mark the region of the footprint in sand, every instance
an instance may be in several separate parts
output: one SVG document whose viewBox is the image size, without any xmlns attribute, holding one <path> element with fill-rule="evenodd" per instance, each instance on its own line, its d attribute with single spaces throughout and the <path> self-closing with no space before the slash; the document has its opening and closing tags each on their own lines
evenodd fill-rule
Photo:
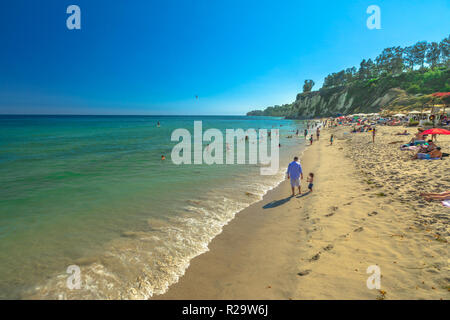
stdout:
<svg viewBox="0 0 450 320">
<path fill-rule="evenodd" d="M 374 211 L 370 213 L 369 212 L 368 216 L 374 216 L 378 214 L 378 212 Z"/>
<path fill-rule="evenodd" d="M 364 228 L 362 227 L 360 227 L 356 229 L 355 228 L 354 232 L 360 232 L 364 230 Z"/>
<path fill-rule="evenodd" d="M 323 248 L 323 250 L 328 251 L 332 250 L 334 247 L 332 244 L 329 244 L 329 245 Z"/>
<path fill-rule="evenodd" d="M 321 252 L 320 254 L 320 252 L 318 253 L 311 258 L 310 261 L 310 262 L 319 260 Z"/>
<path fill-rule="evenodd" d="M 330 211 L 333 211 L 330 213 L 325 215 L 325 217 L 329 217 L 333 216 L 338 209 L 338 207 L 336 206 L 332 206 L 334 207 L 330 207 Z"/>
<path fill-rule="evenodd" d="M 305 270 L 303 271 L 302 271 L 298 273 L 296 274 L 300 276 L 305 276 L 309 274 L 312 270 Z"/>
</svg>

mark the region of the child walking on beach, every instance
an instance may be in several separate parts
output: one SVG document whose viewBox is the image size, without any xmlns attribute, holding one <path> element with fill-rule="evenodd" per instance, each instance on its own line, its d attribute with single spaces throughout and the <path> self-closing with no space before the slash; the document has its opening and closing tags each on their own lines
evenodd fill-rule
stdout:
<svg viewBox="0 0 450 320">
<path fill-rule="evenodd" d="M 313 187 L 314 173 L 310 173 L 308 178 L 307 179 L 308 184 L 309 182 L 308 187 L 309 191 L 311 192 L 313 191 Z"/>
<path fill-rule="evenodd" d="M 330 141 L 330 145 L 333 145 L 334 136 L 335 135 L 331 134 Z"/>
<path fill-rule="evenodd" d="M 314 144 L 313 143 L 313 134 L 311 134 L 310 137 L 310 145 Z"/>
</svg>

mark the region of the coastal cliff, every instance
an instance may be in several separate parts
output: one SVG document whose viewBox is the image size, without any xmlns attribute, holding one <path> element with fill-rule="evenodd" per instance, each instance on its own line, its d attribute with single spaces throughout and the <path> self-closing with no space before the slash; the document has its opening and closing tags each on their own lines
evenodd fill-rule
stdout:
<svg viewBox="0 0 450 320">
<path fill-rule="evenodd" d="M 436 69 L 418 70 L 406 72 L 396 75 L 384 75 L 371 79 L 362 81 L 358 80 L 340 86 L 324 87 L 317 91 L 299 93 L 293 103 L 280 106 L 275 106 L 249 112 L 247 115 L 254 116 L 280 116 L 293 119 L 305 119 L 317 117 L 326 117 L 357 113 L 372 113 L 384 110 L 403 111 L 422 108 L 421 106 L 444 103 L 431 94 L 435 92 L 450 92 L 450 68 L 437 68 Z"/>
<path fill-rule="evenodd" d="M 400 97 L 408 97 L 403 90 L 394 88 L 388 90 L 380 95 L 373 95 L 365 93 L 361 91 L 355 90 L 351 87 L 338 87 L 340 88 L 324 89 L 313 92 L 298 94 L 296 99 L 291 108 L 291 114 L 286 115 L 286 117 L 293 118 L 309 118 L 321 116 L 334 116 L 342 114 L 347 114 L 363 112 L 366 113 L 377 112 L 390 104 Z"/>
</svg>

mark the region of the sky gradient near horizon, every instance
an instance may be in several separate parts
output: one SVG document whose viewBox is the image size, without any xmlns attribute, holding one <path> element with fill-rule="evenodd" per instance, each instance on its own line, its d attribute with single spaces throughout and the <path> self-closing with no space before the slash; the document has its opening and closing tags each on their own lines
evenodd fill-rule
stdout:
<svg viewBox="0 0 450 320">
<path fill-rule="evenodd" d="M 204 114 L 235 115 L 277 104 L 291 103 L 301 91 L 304 79 L 313 79 L 316 83 L 314 89 L 321 88 L 325 75 L 353 66 L 357 67 L 363 58 L 374 58 L 386 47 L 411 45 L 418 41 L 439 41 L 450 34 L 450 0 L 376 0 L 334 1 L 216 0 L 116 1 L 98 0 L 49 0 L 45 1 L 5 0 L 0 2 L 0 114 L 132 114 L 199 115 Z M 67 30 L 66 25 L 66 7 L 76 3 L 81 9 L 81 30 Z M 370 30 L 366 27 L 367 7 L 374 4 L 381 8 L 381 30 Z"/>
</svg>

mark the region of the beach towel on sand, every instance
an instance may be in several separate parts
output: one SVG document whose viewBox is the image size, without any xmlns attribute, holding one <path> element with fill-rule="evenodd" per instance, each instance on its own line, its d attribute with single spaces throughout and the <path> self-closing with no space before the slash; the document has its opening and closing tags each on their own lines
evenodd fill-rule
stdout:
<svg viewBox="0 0 450 320">
<path fill-rule="evenodd" d="M 443 202 L 442 200 L 442 204 L 446 207 L 449 207 L 450 209 L 450 200 L 445 200 Z"/>
</svg>

